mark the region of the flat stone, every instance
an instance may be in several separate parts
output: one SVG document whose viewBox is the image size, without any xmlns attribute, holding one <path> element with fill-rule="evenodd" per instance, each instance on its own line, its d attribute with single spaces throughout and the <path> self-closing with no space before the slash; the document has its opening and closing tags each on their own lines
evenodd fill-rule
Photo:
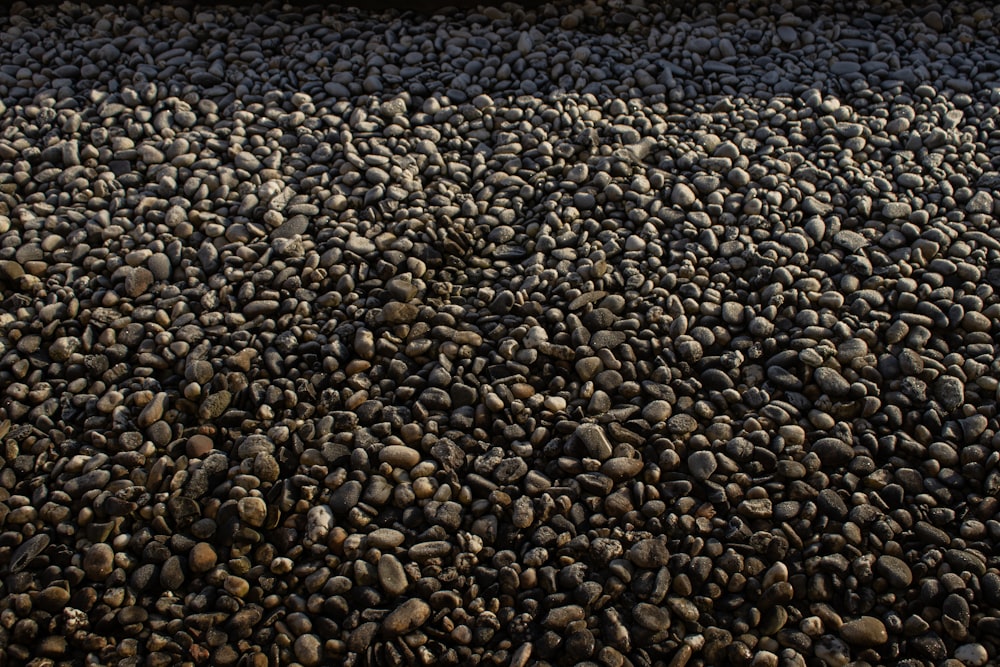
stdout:
<svg viewBox="0 0 1000 667">
<path fill-rule="evenodd" d="M 426 602 L 418 598 L 410 598 L 388 614 L 382 621 L 382 633 L 388 637 L 394 637 L 406 634 L 421 627 L 431 616 L 431 608 Z"/>
<path fill-rule="evenodd" d="M 416 319 L 419 309 L 415 304 L 395 301 L 386 304 L 382 309 L 382 316 L 385 322 L 392 325 L 411 323 Z"/>
<path fill-rule="evenodd" d="M 861 618 L 849 621 L 843 624 L 839 630 L 840 637 L 849 644 L 855 646 L 869 647 L 880 646 L 888 641 L 888 634 L 884 622 L 872 616 L 862 616 Z"/>
<path fill-rule="evenodd" d="M 44 533 L 40 533 L 25 540 L 13 553 L 8 564 L 8 567 L 11 573 L 16 573 L 21 571 L 27 567 L 35 558 L 43 553 L 50 544 L 50 538 L 48 534 Z"/>
<path fill-rule="evenodd" d="M 901 559 L 890 555 L 882 554 L 876 562 L 876 569 L 880 575 L 884 577 L 892 587 L 902 589 L 908 588 L 913 580 L 913 575 L 909 566 Z"/>
<path fill-rule="evenodd" d="M 420 452 L 410 447 L 402 445 L 390 445 L 383 448 L 379 453 L 379 459 L 381 462 L 388 463 L 393 466 L 409 469 L 415 466 L 420 462 L 421 458 Z"/>
<path fill-rule="evenodd" d="M 383 591 L 391 597 L 397 597 L 405 593 L 409 584 L 406 573 L 398 558 L 391 554 L 383 554 L 378 563 L 377 567 L 379 583 Z"/>
<path fill-rule="evenodd" d="M 603 461 L 609 459 L 612 455 L 613 450 L 609 439 L 603 428 L 599 425 L 594 423 L 583 423 L 578 426 L 575 433 L 576 437 L 581 443 L 586 451 L 588 456 Z"/>
<path fill-rule="evenodd" d="M 829 465 L 833 466 L 846 464 L 853 458 L 854 452 L 852 447 L 839 439 L 826 437 L 818 440 L 811 446 L 811 451 L 815 453 L 825 465 Z"/>
</svg>

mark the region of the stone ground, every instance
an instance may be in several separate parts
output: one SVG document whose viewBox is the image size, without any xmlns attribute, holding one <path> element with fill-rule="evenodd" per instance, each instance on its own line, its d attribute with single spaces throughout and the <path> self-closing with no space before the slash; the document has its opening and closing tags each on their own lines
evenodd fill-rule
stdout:
<svg viewBox="0 0 1000 667">
<path fill-rule="evenodd" d="M 347 11 L 318 5 L 16 4 L 0 22 L 0 657 L 2 665 L 750 665 L 754 667 L 981 666 L 1000 661 L 1000 425 L 998 421 L 1000 32 L 989 3 L 951 3 L 913 11 L 900 1 L 700 5 L 594 1 L 417 13 L 367 4 Z"/>
</svg>

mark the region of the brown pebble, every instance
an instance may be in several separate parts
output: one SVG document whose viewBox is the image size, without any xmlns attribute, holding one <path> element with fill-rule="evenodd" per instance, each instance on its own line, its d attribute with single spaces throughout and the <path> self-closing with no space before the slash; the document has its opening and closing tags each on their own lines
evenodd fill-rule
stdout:
<svg viewBox="0 0 1000 667">
<path fill-rule="evenodd" d="M 209 436 L 201 434 L 197 434 L 190 437 L 186 444 L 186 453 L 189 458 L 200 458 L 214 449 L 214 443 Z"/>
<path fill-rule="evenodd" d="M 217 562 L 217 555 L 213 546 L 206 542 L 199 542 L 193 547 L 189 553 L 189 565 L 192 571 L 198 573 L 204 573 L 214 568 Z"/>
<path fill-rule="evenodd" d="M 420 627 L 429 619 L 431 612 L 430 606 L 424 601 L 418 598 L 412 598 L 407 600 L 385 617 L 382 624 L 383 633 L 387 636 L 393 637 L 405 634 Z"/>
<path fill-rule="evenodd" d="M 113 570 L 114 552 L 111 546 L 105 543 L 100 543 L 89 546 L 83 560 L 83 570 L 90 579 L 94 581 L 104 581 Z"/>
</svg>

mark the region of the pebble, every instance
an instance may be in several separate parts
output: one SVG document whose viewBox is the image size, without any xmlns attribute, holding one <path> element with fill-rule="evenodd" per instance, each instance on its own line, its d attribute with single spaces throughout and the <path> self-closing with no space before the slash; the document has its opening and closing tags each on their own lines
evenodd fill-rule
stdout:
<svg viewBox="0 0 1000 667">
<path fill-rule="evenodd" d="M 8 567 L 11 573 L 15 574 L 23 570 L 32 563 L 33 560 L 44 552 L 52 541 L 47 533 L 41 533 L 28 538 L 14 551 L 9 560 Z"/>
<path fill-rule="evenodd" d="M 189 458 L 200 458 L 211 452 L 214 448 L 214 443 L 210 437 L 200 434 L 189 437 L 186 444 L 186 453 Z"/>
<path fill-rule="evenodd" d="M 114 551 L 111 545 L 104 543 L 97 543 L 89 547 L 86 551 L 83 561 L 83 569 L 88 578 L 94 581 L 99 581 L 103 582 L 112 572 L 114 567 Z"/>
<path fill-rule="evenodd" d="M 197 573 L 204 573 L 210 571 L 216 566 L 217 560 L 217 554 L 214 547 L 210 543 L 204 542 L 198 542 L 193 546 L 188 555 L 191 571 Z"/>
<path fill-rule="evenodd" d="M 431 613 L 431 608 L 426 602 L 418 598 L 410 598 L 391 611 L 382 621 L 382 633 L 388 637 L 394 637 L 406 634 L 423 626 L 430 617 Z"/>
<path fill-rule="evenodd" d="M 582 423 L 576 429 L 576 436 L 579 440 L 589 456 L 602 461 L 606 460 L 612 456 L 613 450 L 610 442 L 604 430 L 600 425 L 592 423 Z"/>
<path fill-rule="evenodd" d="M 989 663 L 990 655 L 986 648 L 980 643 L 969 643 L 958 646 L 955 651 L 954 657 L 967 667 L 981 667 Z"/>
<path fill-rule="evenodd" d="M 395 467 L 400 467 L 408 469 L 412 468 L 420 462 L 420 453 L 412 448 L 400 445 L 390 445 L 379 451 L 379 460 Z"/>
<path fill-rule="evenodd" d="M 869 616 L 863 616 L 857 619 L 844 623 L 839 630 L 840 637 L 850 645 L 859 646 L 880 646 L 888 640 L 887 630 L 883 622 L 876 618 Z"/>
<path fill-rule="evenodd" d="M 907 589 L 913 581 L 913 575 L 909 566 L 901 559 L 895 556 L 884 554 L 878 557 L 876 564 L 876 568 L 881 575 L 885 578 L 893 588 Z"/>
<path fill-rule="evenodd" d="M 713 453 L 709 451 L 698 451 L 691 454 L 688 458 L 687 463 L 692 475 L 695 479 L 702 480 L 707 480 L 717 469 L 718 463 Z"/>
<path fill-rule="evenodd" d="M 669 558 L 669 553 L 665 544 L 659 540 L 650 538 L 641 540 L 632 546 L 628 552 L 628 559 L 638 567 L 649 568 L 654 568 L 666 565 Z"/>
<path fill-rule="evenodd" d="M 392 597 L 397 597 L 404 594 L 408 588 L 409 584 L 405 570 L 399 560 L 393 554 L 384 554 L 380 559 L 378 563 L 378 579 L 382 588 L 386 594 Z"/>
<path fill-rule="evenodd" d="M 240 520 L 253 527 L 261 527 L 266 519 L 268 510 L 265 502 L 262 498 L 254 497 L 248 497 L 238 500 L 237 507 Z"/>
<path fill-rule="evenodd" d="M 297 660 L 305 667 L 315 667 L 323 662 L 323 644 L 317 635 L 309 633 L 299 636 L 294 643 L 294 653 Z"/>
</svg>

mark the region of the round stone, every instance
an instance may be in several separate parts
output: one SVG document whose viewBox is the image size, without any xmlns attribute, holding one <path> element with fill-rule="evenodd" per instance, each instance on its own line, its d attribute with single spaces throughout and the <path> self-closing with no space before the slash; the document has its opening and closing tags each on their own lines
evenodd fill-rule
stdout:
<svg viewBox="0 0 1000 667">
<path fill-rule="evenodd" d="M 256 497 L 246 497 L 240 499 L 237 504 L 240 520 L 253 527 L 259 527 L 263 525 L 266 519 L 268 510 L 266 502 L 262 498 Z"/>
<path fill-rule="evenodd" d="M 382 621 L 382 633 L 388 637 L 394 637 L 406 634 L 421 627 L 431 616 L 431 608 L 426 602 L 418 598 L 410 598 L 390 612 Z"/>
<path fill-rule="evenodd" d="M 888 641 L 888 635 L 883 621 L 871 616 L 863 616 L 857 619 L 846 622 L 839 629 L 840 637 L 850 645 L 868 647 L 879 646 Z"/>
<path fill-rule="evenodd" d="M 189 561 L 189 566 L 194 573 L 202 573 L 210 571 L 216 566 L 217 560 L 217 554 L 214 547 L 210 544 L 206 542 L 199 542 L 193 546 L 188 555 Z"/>
<path fill-rule="evenodd" d="M 390 445 L 383 448 L 379 453 L 379 460 L 393 466 L 408 469 L 412 468 L 420 462 L 421 456 L 419 452 L 411 447 L 400 445 Z"/>
<path fill-rule="evenodd" d="M 893 588 L 908 588 L 912 582 L 913 576 L 911 569 L 902 559 L 890 555 L 882 554 L 876 562 L 876 568 L 879 574 L 885 578 Z"/>
<path fill-rule="evenodd" d="M 691 473 L 694 478 L 700 480 L 706 480 L 715 472 L 718 466 L 717 460 L 713 453 L 709 451 L 697 451 L 688 456 L 688 466 Z"/>
<path fill-rule="evenodd" d="M 214 442 L 210 437 L 201 434 L 197 434 L 188 438 L 185 449 L 186 453 L 189 458 L 202 458 L 214 449 Z"/>
<path fill-rule="evenodd" d="M 103 582 L 110 575 L 114 568 L 114 551 L 110 544 L 103 543 L 97 543 L 88 547 L 85 553 L 83 561 L 83 570 L 87 577 L 93 581 Z"/>
<path fill-rule="evenodd" d="M 305 667 L 315 667 L 323 662 L 323 643 L 317 635 L 309 633 L 301 635 L 295 640 L 293 648 L 296 659 Z"/>
</svg>

